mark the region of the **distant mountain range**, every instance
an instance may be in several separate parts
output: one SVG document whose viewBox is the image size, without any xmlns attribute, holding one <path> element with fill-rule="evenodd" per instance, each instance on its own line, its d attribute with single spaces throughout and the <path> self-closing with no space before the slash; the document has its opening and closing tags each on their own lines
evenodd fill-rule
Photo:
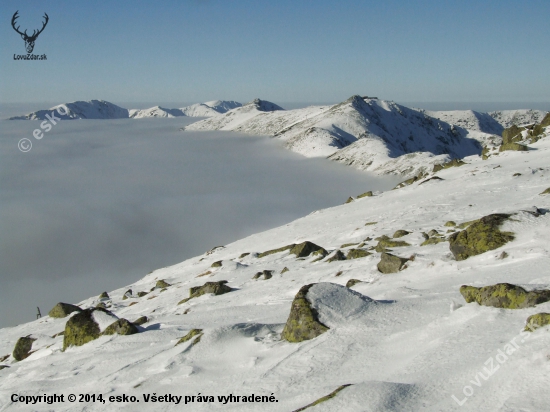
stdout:
<svg viewBox="0 0 550 412">
<path fill-rule="evenodd" d="M 170 109 L 157 106 L 146 109 L 126 109 L 109 102 L 101 100 L 93 100 L 89 101 L 78 101 L 55 106 L 51 108 L 34 112 L 21 116 L 11 117 L 10 120 L 43 120 L 55 110 L 56 116 L 64 120 L 71 119 L 101 119 L 146 118 L 157 117 L 170 118 L 182 116 L 197 117 L 209 117 L 225 113 L 229 110 L 242 106 L 242 104 L 234 101 L 224 101 L 218 100 L 195 104 L 181 108 L 175 109 Z M 61 107 L 61 113 L 66 112 L 61 106 L 65 106 L 68 110 L 66 114 L 61 114 L 56 110 Z"/>
</svg>

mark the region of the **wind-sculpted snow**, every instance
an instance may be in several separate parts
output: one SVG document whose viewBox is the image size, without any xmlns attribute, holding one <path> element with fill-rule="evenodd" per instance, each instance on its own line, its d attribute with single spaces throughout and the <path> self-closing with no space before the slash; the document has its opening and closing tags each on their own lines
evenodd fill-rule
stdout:
<svg viewBox="0 0 550 412">
<path fill-rule="evenodd" d="M 219 116 L 189 125 L 185 130 L 230 130 L 256 134 L 266 134 L 283 140 L 287 148 L 308 157 L 323 156 L 365 170 L 372 170 L 378 173 L 390 173 L 401 174 L 405 171 L 413 172 L 422 169 L 424 165 L 417 163 L 414 156 L 403 156 L 414 153 L 421 153 L 420 158 L 433 157 L 435 161 L 451 158 L 458 158 L 481 153 L 481 143 L 491 135 L 478 130 L 471 133 L 466 129 L 435 118 L 422 111 L 411 109 L 392 102 L 375 99 L 364 99 L 358 96 L 353 96 L 349 99 L 334 106 L 322 106 L 286 111 L 263 112 L 252 106 L 244 106 Z"/>
</svg>

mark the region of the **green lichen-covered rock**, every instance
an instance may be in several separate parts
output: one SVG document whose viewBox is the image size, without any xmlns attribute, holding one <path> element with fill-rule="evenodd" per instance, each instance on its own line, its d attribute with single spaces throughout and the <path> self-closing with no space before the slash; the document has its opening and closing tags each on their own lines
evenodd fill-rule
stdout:
<svg viewBox="0 0 550 412">
<path fill-rule="evenodd" d="M 108 299 L 110 298 L 107 292 L 104 292 L 99 295 L 99 299 Z"/>
<path fill-rule="evenodd" d="M 395 186 L 392 190 L 394 190 L 402 188 L 412 184 L 422 178 L 423 176 L 423 174 L 421 178 L 419 174 L 419 176 L 415 176 L 404 181 Z"/>
<path fill-rule="evenodd" d="M 345 203 L 346 204 L 350 203 L 354 201 L 354 198 L 352 197 L 348 197 L 348 198 Z"/>
<path fill-rule="evenodd" d="M 344 253 L 339 250 L 337 250 L 331 257 L 327 259 L 327 262 L 331 262 L 338 261 L 346 260 L 346 255 L 345 257 Z"/>
<path fill-rule="evenodd" d="M 295 410 L 292 412 L 301 412 L 309 408 L 317 405 L 333 398 L 341 391 L 347 387 L 352 385 L 350 384 L 344 384 L 346 385 L 342 385 L 335 390 L 329 394 L 325 396 L 320 398 L 313 402 L 305 406 Z"/>
<path fill-rule="evenodd" d="M 205 294 L 211 293 L 215 295 L 221 295 L 232 291 L 233 289 L 226 285 L 227 281 L 223 279 L 222 281 L 212 282 L 206 282 L 204 285 L 190 288 L 190 294 L 189 298 L 184 299 L 178 303 L 178 305 L 184 303 L 193 298 L 195 298 Z"/>
<path fill-rule="evenodd" d="M 372 191 L 368 191 L 364 193 L 357 196 L 358 200 L 360 198 L 367 197 L 371 197 L 373 196 L 373 192 Z"/>
<path fill-rule="evenodd" d="M 457 226 L 458 229 L 464 229 L 473 224 L 479 221 L 479 219 L 475 219 L 477 220 L 467 221 L 462 223 L 458 225 Z"/>
<path fill-rule="evenodd" d="M 356 259 L 366 257 L 370 255 L 371 255 L 371 253 L 365 250 L 361 249 L 350 249 L 347 254 L 346 258 L 349 259 Z"/>
<path fill-rule="evenodd" d="M 315 252 L 322 251 L 319 253 L 324 253 L 326 257 L 327 252 L 321 247 L 309 241 L 306 241 L 299 244 L 294 245 L 290 250 L 290 254 L 294 254 L 298 258 L 302 257 L 306 257 Z"/>
<path fill-rule="evenodd" d="M 179 339 L 175 346 L 180 345 L 178 344 L 184 343 L 190 340 L 195 337 L 198 337 L 193 341 L 192 345 L 194 345 L 199 342 L 203 334 L 203 330 L 201 329 L 192 329 L 190 332 L 183 337 Z"/>
<path fill-rule="evenodd" d="M 369 222 L 365 223 L 365 226 L 375 225 L 378 223 L 376 222 Z"/>
<path fill-rule="evenodd" d="M 78 306 L 66 303 L 59 302 L 52 308 L 48 314 L 50 317 L 55 318 L 63 318 L 74 312 L 79 312 L 83 310 Z"/>
<path fill-rule="evenodd" d="M 213 262 L 211 266 L 211 267 L 216 268 L 216 267 L 220 267 L 222 266 L 222 262 L 221 260 L 219 261 Z"/>
<path fill-rule="evenodd" d="M 454 233 L 449 236 L 450 249 L 456 260 L 464 260 L 469 257 L 481 254 L 498 248 L 515 238 L 512 233 L 502 232 L 498 228 L 511 216 L 507 214 L 493 214 L 484 217 L 473 223 L 466 229 L 462 231 Z"/>
<path fill-rule="evenodd" d="M 512 126 L 503 130 L 502 135 L 503 140 L 503 144 L 507 144 L 520 141 L 522 140 L 522 132 L 526 129 L 523 127 L 519 127 L 515 125 L 512 125 Z"/>
<path fill-rule="evenodd" d="M 379 239 L 377 246 L 376 245 L 375 250 L 378 252 L 385 252 L 387 248 L 400 247 L 410 246 L 410 244 L 404 241 L 399 241 L 393 240 L 387 237 L 387 236 L 383 236 L 377 239 Z"/>
<path fill-rule="evenodd" d="M 172 285 L 168 283 L 164 280 L 158 280 L 156 283 L 155 288 L 161 289 L 171 287 L 169 286 L 173 286 Z"/>
<path fill-rule="evenodd" d="M 139 333 L 138 328 L 132 323 L 126 319 L 122 318 L 117 320 L 110 325 L 103 331 L 102 335 L 112 335 L 116 334 L 123 335 L 130 335 L 134 334 Z"/>
<path fill-rule="evenodd" d="M 510 143 L 502 144 L 499 149 L 499 152 L 508 151 L 528 151 L 529 149 L 528 147 L 522 144 L 517 143 L 513 142 L 515 143 Z"/>
<path fill-rule="evenodd" d="M 446 241 L 446 239 L 441 237 L 434 237 L 426 239 L 424 242 L 422 242 L 420 246 L 434 245 Z"/>
<path fill-rule="evenodd" d="M 360 244 L 358 243 L 344 243 L 346 244 L 342 244 L 340 247 L 340 248 L 344 248 L 354 246 Z"/>
<path fill-rule="evenodd" d="M 435 173 L 441 170 L 446 169 L 453 167 L 459 167 L 465 164 L 467 164 L 466 163 L 459 159 L 454 159 L 450 161 L 445 163 L 439 164 L 434 165 L 432 172 Z"/>
<path fill-rule="evenodd" d="M 131 322 L 135 325 L 141 326 L 142 325 L 148 322 L 149 320 L 147 316 L 141 316 L 133 322 Z"/>
<path fill-rule="evenodd" d="M 140 297 L 142 297 L 148 294 L 150 292 L 143 291 L 139 291 L 141 292 L 138 292 L 137 296 Z"/>
<path fill-rule="evenodd" d="M 70 346 L 81 346 L 100 337 L 101 333 L 99 325 L 95 321 L 93 317 L 93 311 L 102 311 L 108 314 L 113 315 L 108 310 L 101 308 L 89 308 L 71 317 L 66 324 L 64 333 L 63 350 L 65 350 Z"/>
<path fill-rule="evenodd" d="M 100 302 L 98 303 L 97 303 L 95 307 L 98 308 L 102 308 L 106 309 L 107 307 L 107 306 L 104 302 Z"/>
<path fill-rule="evenodd" d="M 133 291 L 132 293 L 132 289 L 128 289 L 130 290 L 127 290 L 124 294 L 122 298 L 122 300 L 125 300 L 132 297 Z"/>
<path fill-rule="evenodd" d="M 489 158 L 489 154 L 490 150 L 489 147 L 485 146 L 484 146 L 482 150 L 481 155 L 483 160 L 487 160 Z"/>
<path fill-rule="evenodd" d="M 382 273 L 387 274 L 396 273 L 400 271 L 409 259 L 396 256 L 392 254 L 386 253 L 382 253 L 380 262 L 377 265 L 378 270 Z"/>
<path fill-rule="evenodd" d="M 453 227 L 457 226 L 456 222 L 454 221 L 447 221 L 444 225 L 444 226 L 449 227 Z"/>
<path fill-rule="evenodd" d="M 393 234 L 393 238 L 400 238 L 409 234 L 411 233 L 405 230 L 398 230 Z"/>
<path fill-rule="evenodd" d="M 281 271 L 280 274 L 283 274 L 289 271 L 288 267 L 284 267 Z"/>
<path fill-rule="evenodd" d="M 315 309 L 311 307 L 311 303 L 307 299 L 306 295 L 309 290 L 314 284 L 310 284 L 302 287 L 298 292 L 293 300 L 289 316 L 282 333 L 281 338 L 289 342 L 300 342 L 312 339 L 327 331 L 329 328 L 319 322 L 317 313 Z"/>
<path fill-rule="evenodd" d="M 363 282 L 357 279 L 350 279 L 346 284 L 347 289 L 352 287 L 358 283 L 362 283 Z"/>
<path fill-rule="evenodd" d="M 239 257 L 239 259 L 241 259 L 251 254 L 248 252 L 244 252 L 246 253 L 242 253 Z"/>
<path fill-rule="evenodd" d="M 291 245 L 287 245 L 280 248 L 270 250 L 263 252 L 258 255 L 259 258 L 262 258 L 269 255 L 282 252 L 288 250 L 290 250 L 295 246 L 297 245 L 293 244 L 289 244 Z"/>
<path fill-rule="evenodd" d="M 541 327 L 545 326 L 550 325 L 550 313 L 537 313 L 539 314 L 535 314 L 528 317 L 525 328 L 523 329 L 526 331 L 531 331 L 531 332 Z"/>
<path fill-rule="evenodd" d="M 32 349 L 32 345 L 35 339 L 28 336 L 26 337 L 20 337 L 17 341 L 12 354 L 13 358 L 17 361 L 21 361 L 29 356 Z"/>
<path fill-rule="evenodd" d="M 547 113 L 543 119 L 540 124 L 543 128 L 544 127 L 550 126 L 550 112 L 548 113 Z"/>
<path fill-rule="evenodd" d="M 478 288 L 473 286 L 469 286 L 465 285 L 461 286 L 460 291 L 467 303 L 476 302 L 480 305 L 508 309 L 521 309 L 531 307 L 544 302 L 550 301 L 550 290 L 541 290 L 527 291 L 523 288 L 519 286 L 507 283 L 499 283 L 501 284 L 492 285 Z"/>
<path fill-rule="evenodd" d="M 550 187 L 548 188 L 541 193 L 539 194 L 542 195 L 550 194 Z"/>
<path fill-rule="evenodd" d="M 257 272 L 252 278 L 256 280 L 259 279 L 267 280 L 273 277 L 272 276 L 273 271 L 271 270 L 264 270 L 261 272 Z"/>
</svg>

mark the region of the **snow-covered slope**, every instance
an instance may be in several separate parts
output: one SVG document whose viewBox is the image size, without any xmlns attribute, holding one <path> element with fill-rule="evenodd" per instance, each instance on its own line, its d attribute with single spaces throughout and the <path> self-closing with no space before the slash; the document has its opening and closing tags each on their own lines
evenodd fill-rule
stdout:
<svg viewBox="0 0 550 412">
<path fill-rule="evenodd" d="M 0 357 L 11 353 L 19 336 L 35 337 L 30 357 L 16 363 L 10 355 L 0 363 L 7 367 L 0 370 L 0 410 L 67 411 L 143 410 L 166 411 L 183 408 L 195 411 L 293 411 L 341 388 L 336 395 L 310 409 L 314 411 L 550 411 L 550 339 L 549 326 L 520 336 L 529 315 L 550 311 L 550 301 L 528 309 L 499 309 L 465 302 L 458 290 L 462 284 L 478 286 L 507 282 L 535 288 L 550 287 L 550 195 L 540 195 L 550 184 L 550 128 L 543 138 L 530 146 L 535 149 L 523 152 L 507 151 L 483 161 L 479 156 L 465 157 L 465 166 L 441 170 L 434 179 L 316 212 L 288 224 L 237 241 L 181 263 L 152 272 L 131 285 L 109 292 L 110 300 L 92 297 L 78 304 L 85 309 L 103 301 L 120 318 L 133 320 L 146 315 L 149 319 L 138 334 L 127 336 L 104 336 L 82 346 L 61 351 L 63 336 L 53 336 L 64 330 L 66 320 L 47 317 L 0 331 Z M 423 246 L 424 234 L 434 229 L 444 236 L 457 229 L 446 221 L 465 222 L 494 213 L 516 213 L 501 229 L 514 233 L 514 240 L 497 249 L 458 262 L 453 258 L 447 241 Z M 296 293 L 303 285 L 318 283 L 310 289 L 312 304 L 330 330 L 311 340 L 293 344 L 279 338 Z M 410 232 L 399 239 L 409 245 L 391 248 L 393 254 L 410 259 L 402 271 L 384 275 L 376 269 L 382 255 L 373 249 L 380 235 L 391 236 L 400 229 Z M 95 402 L 23 405 L 11 401 L 12 394 L 29 395 L 55 394 L 102 394 L 106 403 Z M 297 258 L 286 250 L 259 258 L 256 253 L 307 240 L 325 248 L 330 256 Z M 206 294 L 177 304 L 189 295 L 189 288 L 225 279 L 233 290 L 223 295 Z M 272 396 L 276 402 L 253 403 L 217 400 L 230 394 Z M 145 402 L 144 394 L 190 396 L 187 404 Z M 366 257 L 328 262 L 338 249 L 346 254 L 352 247 L 370 251 Z M 121 395 L 136 396 L 141 403 L 113 403 L 107 398 Z M 193 329 L 202 329 L 200 338 L 175 345 Z M 253 279 L 256 272 L 272 271 L 268 280 Z M 351 279 L 359 280 L 350 291 L 333 284 L 344 285 Z M 153 287 L 161 279 L 172 284 L 164 290 Z M 197 401 L 199 395 L 214 398 L 212 403 Z M 133 290 L 130 298 L 122 299 L 128 288 Z M 137 292 L 149 292 L 138 298 Z"/>
<path fill-rule="evenodd" d="M 548 112 L 539 110 L 525 109 L 520 110 L 510 110 L 496 111 L 487 113 L 505 128 L 515 125 L 521 126 L 527 124 L 540 123 L 545 116 Z"/>
<path fill-rule="evenodd" d="M 108 102 L 101 100 L 92 100 L 87 102 L 81 101 L 55 106 L 46 110 L 40 110 L 26 115 L 13 117 L 9 120 L 43 120 L 55 110 L 56 116 L 65 119 L 107 119 L 130 118 L 140 119 L 143 118 L 169 118 L 181 116 L 200 117 L 210 117 L 224 113 L 234 108 L 242 106 L 240 103 L 233 101 L 225 101 L 219 100 L 196 104 L 177 109 L 170 109 L 156 106 L 146 109 L 125 109 Z M 57 110 L 61 106 L 61 112 L 64 113 L 63 105 L 69 109 L 68 114 L 60 116 Z"/>
<path fill-rule="evenodd" d="M 69 119 L 110 119 L 129 118 L 128 110 L 120 107 L 109 102 L 101 100 L 93 100 L 89 101 L 79 101 L 58 105 L 46 110 L 41 110 L 22 116 L 11 117 L 10 120 L 42 120 L 46 119 L 46 115 L 51 115 L 55 110 L 55 116 L 64 120 Z"/>
<path fill-rule="evenodd" d="M 231 111 L 223 115 L 188 125 L 185 130 L 230 130 L 258 134 L 266 134 L 284 140 L 287 148 L 308 157 L 319 156 L 328 156 L 334 160 L 379 173 L 411 173 L 422 167 L 414 158 L 406 155 L 417 152 L 423 152 L 422 158 L 435 157 L 435 161 L 472 155 L 481 151 L 481 143 L 491 135 L 479 130 L 470 131 L 434 118 L 423 112 L 405 107 L 392 102 L 376 99 L 364 99 L 359 96 L 353 96 L 349 99 L 335 106 L 312 107 L 288 111 L 278 111 L 268 112 L 245 106 Z"/>
</svg>

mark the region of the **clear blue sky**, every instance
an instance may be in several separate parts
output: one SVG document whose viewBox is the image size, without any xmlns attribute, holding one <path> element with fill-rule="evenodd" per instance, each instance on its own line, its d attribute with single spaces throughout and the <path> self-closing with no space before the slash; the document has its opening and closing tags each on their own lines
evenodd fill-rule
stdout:
<svg viewBox="0 0 550 412">
<path fill-rule="evenodd" d="M 194 102 L 218 99 L 245 101 L 258 97 L 276 102 L 337 102 L 355 94 L 364 94 L 397 101 L 518 102 L 550 101 L 549 0 L 476 0 L 397 1 L 387 0 L 328 1 L 324 0 L 262 1 L 233 0 L 129 1 L 19 1 L 3 0 L 0 4 L 0 102 L 63 102 L 96 98 L 116 102 L 147 101 Z M 23 41 L 11 27 L 11 17 L 17 9 L 20 15 L 19 24 L 30 31 L 40 26 L 43 12 L 49 13 L 50 22 L 36 42 L 34 54 L 47 54 L 47 61 L 13 61 L 13 55 L 25 53 Z"/>
</svg>

